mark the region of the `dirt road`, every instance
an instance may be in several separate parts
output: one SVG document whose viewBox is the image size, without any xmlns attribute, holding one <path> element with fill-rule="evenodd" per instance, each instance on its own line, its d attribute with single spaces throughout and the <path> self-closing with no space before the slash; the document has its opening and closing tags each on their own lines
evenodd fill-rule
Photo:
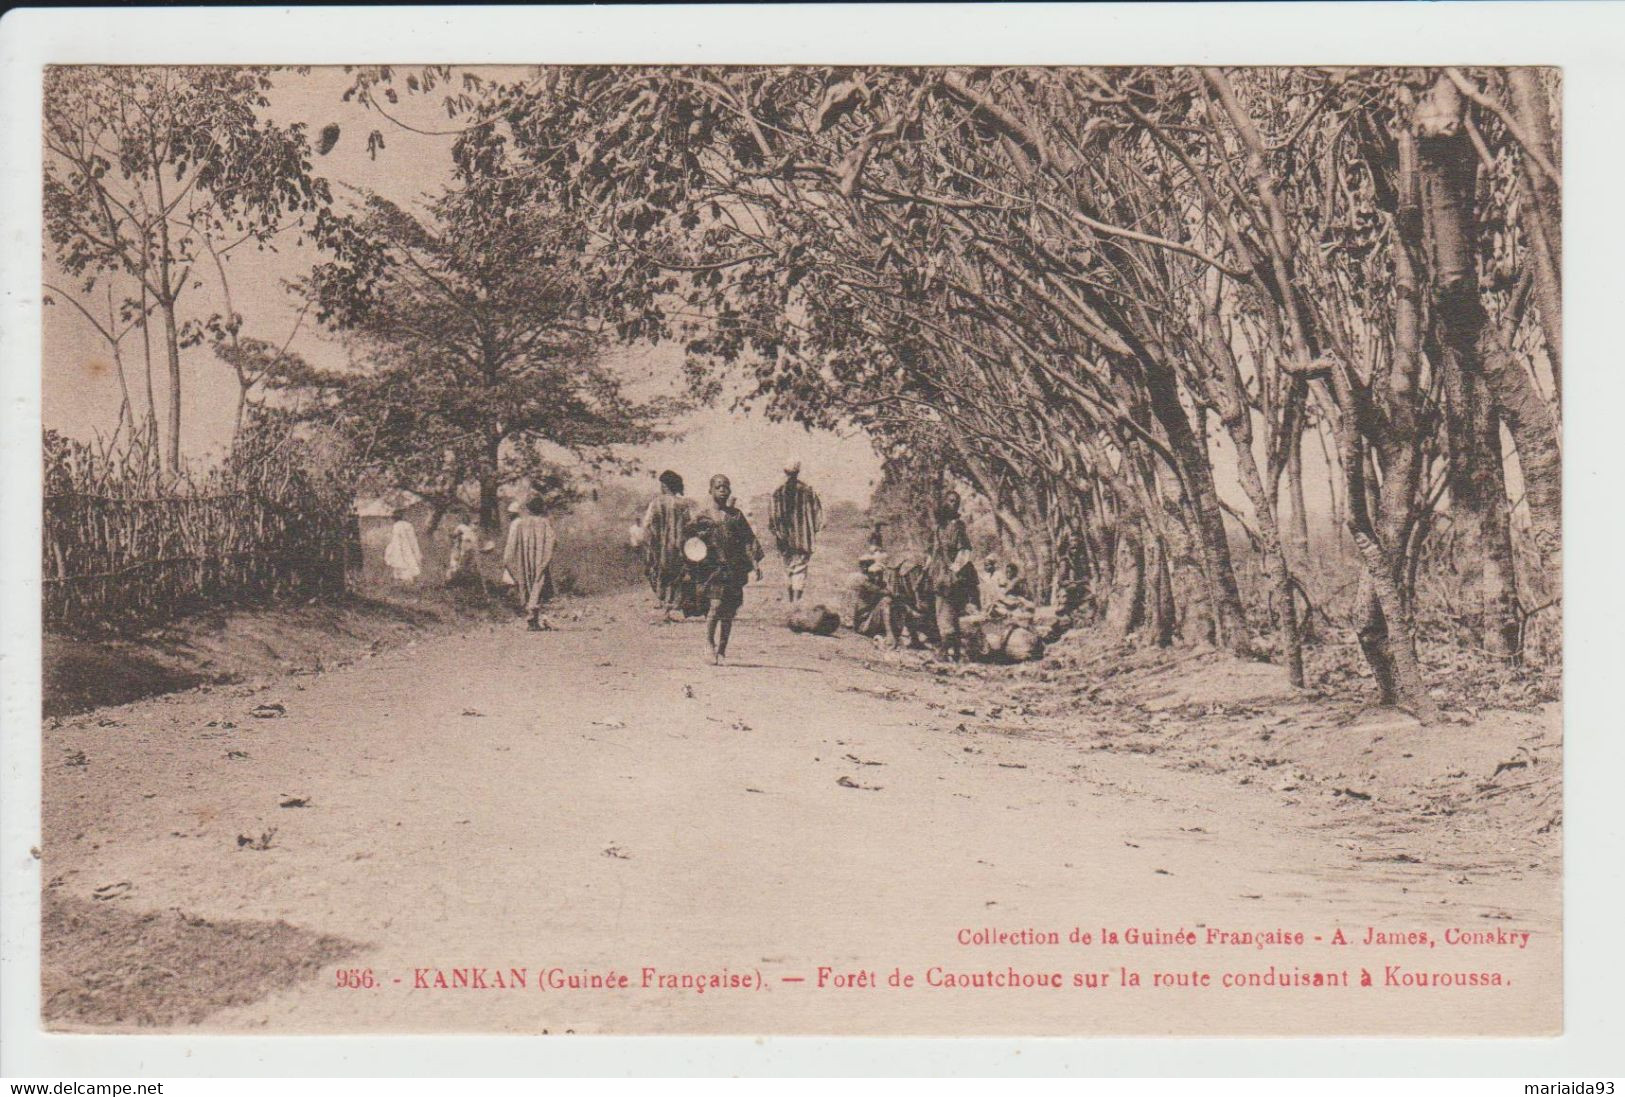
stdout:
<svg viewBox="0 0 1625 1097">
<path fill-rule="evenodd" d="M 1269 789 L 1137 754 L 1087 749 L 1088 705 L 1061 719 L 990 710 L 980 683 L 881 660 L 860 640 L 794 636 L 778 624 L 783 604 L 753 587 L 728 666 L 708 665 L 700 625 L 654 625 L 644 597 L 600 598 L 545 635 L 505 625 L 420 642 L 326 673 L 154 699 L 61 722 L 46 733 L 44 882 L 59 911 L 44 978 L 58 1028 L 202 1025 L 205 1030 L 695 1033 L 1529 1033 L 1560 1027 L 1558 913 L 1552 872 L 1454 879 L 1436 866 L 1374 857 L 1348 826 L 1295 809 Z M 1304 944 L 1129 944 L 1129 930 L 1205 936 L 1209 931 L 1304 933 Z M 1355 983 L 1365 968 L 1376 987 L 1222 986 L 1225 976 L 1347 971 Z M 1388 964 L 1409 972 L 1495 972 L 1507 985 L 1385 987 Z M 1064 987 L 945 987 L 943 974 L 1009 977 L 1062 973 Z M 1532 932 L 1526 946 L 1445 944 L 1447 929 Z M 575 990 L 546 987 L 553 967 L 570 976 L 628 975 L 629 986 Z M 1057 931 L 1060 944 L 963 944 L 983 932 Z M 1433 945 L 1365 946 L 1367 930 L 1427 933 Z M 682 986 L 725 971 L 760 989 Z M 231 955 L 203 958 L 175 935 L 200 934 Z M 370 969 L 375 988 L 340 989 L 338 970 Z M 879 986 L 818 987 L 821 966 Z M 486 989 L 433 987 L 459 970 Z M 1155 986 L 1157 972 L 1177 984 L 1209 977 L 1207 988 Z M 524 989 L 490 987 L 517 967 Z M 915 976 L 913 987 L 888 987 L 893 969 Z M 165 1006 L 184 992 L 191 1013 Z"/>
</svg>

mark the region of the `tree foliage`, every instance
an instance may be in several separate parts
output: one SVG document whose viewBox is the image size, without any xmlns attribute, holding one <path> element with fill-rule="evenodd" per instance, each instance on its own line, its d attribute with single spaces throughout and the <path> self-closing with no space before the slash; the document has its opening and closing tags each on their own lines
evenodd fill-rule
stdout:
<svg viewBox="0 0 1625 1097">
<path fill-rule="evenodd" d="M 464 483 L 479 483 L 483 521 L 495 525 L 498 487 L 525 478 L 540 486 L 558 480 L 560 459 L 568 457 L 591 467 L 615 460 L 615 446 L 648 440 L 670 409 L 662 403 L 640 404 L 627 397 L 615 372 L 606 366 L 589 287 L 581 271 L 581 240 L 569 221 L 535 202 L 467 186 L 446 190 L 419 214 L 369 194 L 355 213 L 332 221 L 325 239 L 335 257 L 315 267 L 304 288 L 320 320 L 343 334 L 359 352 L 360 369 L 327 387 L 324 412 L 360 440 L 365 460 L 395 484 L 450 506 Z"/>
<path fill-rule="evenodd" d="M 1444 519 L 1473 529 L 1481 551 L 1463 623 L 1491 653 L 1514 659 L 1521 607 L 1509 549 L 1510 500 L 1498 432 L 1511 434 L 1542 567 L 1555 568 L 1558 538 L 1557 388 L 1561 378 L 1555 84 L 1530 70 L 1382 69 L 575 68 L 543 70 L 447 106 L 461 127 L 456 156 L 466 179 L 501 188 L 538 188 L 589 227 L 593 260 L 611 275 L 605 303 L 624 338 L 683 338 L 696 378 L 742 369 L 768 412 L 816 425 L 855 423 L 893 460 L 924 452 L 987 498 L 1003 527 L 1028 546 L 1039 574 L 1082 584 L 1103 620 L 1166 644 L 1179 632 L 1246 651 L 1259 646 L 1238 590 L 1231 532 L 1240 520 L 1269 573 L 1272 646 L 1301 685 L 1301 549 L 1288 551 L 1301 482 L 1280 506 L 1283 477 L 1301 479 L 1303 438 L 1319 434 L 1339 470 L 1338 509 L 1359 562 L 1356 628 L 1384 700 L 1430 710 L 1415 648 L 1415 577 L 1428 537 Z M 1221 502 L 1213 453 L 1222 433 L 1250 512 Z M 373 97 L 401 74 L 367 70 L 355 85 Z"/>
<path fill-rule="evenodd" d="M 264 67 L 142 66 L 58 66 L 46 71 L 44 217 L 56 261 L 87 290 L 111 274 L 129 276 L 139 291 L 124 307 L 144 324 L 153 311 L 160 315 L 168 367 L 166 465 L 172 472 L 179 464 L 181 423 L 180 350 L 203 339 L 203 325 L 177 313 L 184 294 L 200 285 L 199 262 L 217 262 L 245 243 L 267 249 L 291 224 L 312 228 L 329 200 L 328 184 L 312 173 L 308 144 L 301 124 L 281 126 L 264 118 L 272 72 Z M 241 319 L 231 316 L 216 321 L 235 329 Z"/>
</svg>

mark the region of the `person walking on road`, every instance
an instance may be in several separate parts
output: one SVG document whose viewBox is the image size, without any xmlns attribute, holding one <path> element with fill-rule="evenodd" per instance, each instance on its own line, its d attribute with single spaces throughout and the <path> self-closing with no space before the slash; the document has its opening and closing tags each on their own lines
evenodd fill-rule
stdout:
<svg viewBox="0 0 1625 1097">
<path fill-rule="evenodd" d="M 773 492 L 769 528 L 785 566 L 788 602 L 794 603 L 803 598 L 808 570 L 816 536 L 822 525 L 822 505 L 818 493 L 799 479 L 800 461 L 792 461 L 784 467 L 785 481 Z"/>
<path fill-rule="evenodd" d="M 525 513 L 511 523 L 504 551 L 504 566 L 515 583 L 527 617 L 527 626 L 530 631 L 542 631 L 552 629 L 542 612 L 548 592 L 551 564 L 556 550 L 556 535 L 552 524 L 545 514 L 545 504 L 540 496 L 532 496 L 525 505 Z"/>
<path fill-rule="evenodd" d="M 709 499 L 693 514 L 685 536 L 699 538 L 705 546 L 705 558 L 693 565 L 693 573 L 706 603 L 707 640 L 715 664 L 721 664 L 725 659 L 735 617 L 743 601 L 743 591 L 752 573 L 760 581 L 763 551 L 745 515 L 732 502 L 731 481 L 721 473 L 711 477 Z"/>
<path fill-rule="evenodd" d="M 696 503 L 684 495 L 683 477 L 669 469 L 659 475 L 660 491 L 650 502 L 640 523 L 648 580 L 659 601 L 664 621 L 671 621 L 680 604 L 685 563 L 682 551 L 686 528 Z"/>
</svg>

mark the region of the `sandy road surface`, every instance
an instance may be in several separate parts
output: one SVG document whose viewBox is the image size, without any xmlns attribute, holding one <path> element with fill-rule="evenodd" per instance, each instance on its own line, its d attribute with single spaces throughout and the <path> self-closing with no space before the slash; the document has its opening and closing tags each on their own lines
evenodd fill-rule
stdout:
<svg viewBox="0 0 1625 1097">
<path fill-rule="evenodd" d="M 285 679 L 257 692 L 229 687 L 107 709 L 46 730 L 44 877 L 53 893 L 83 902 L 110 886 L 117 895 L 95 908 L 181 912 L 215 922 L 277 920 L 356 944 L 347 960 L 206 1017 L 205 1030 L 700 1033 L 1536 1033 L 1560 1027 L 1554 878 L 1457 883 L 1422 865 L 1370 861 L 1338 826 L 1309 822 L 1267 791 L 1079 745 L 1087 706 L 1072 721 L 969 718 L 973 683 L 879 662 L 859 640 L 798 638 L 776 624 L 782 607 L 760 586 L 751 590 L 729 667 L 708 666 L 699 625 L 654 626 L 644 598 L 599 599 L 553 634 L 497 626 L 401 648 L 322 675 Z M 1303 931 L 1303 947 L 1101 946 L 1101 928 Z M 1529 947 L 1364 947 L 1366 926 L 1387 930 L 1534 930 Z M 1260 972 L 1371 970 L 1378 988 L 1220 988 L 1225 972 Z M 955 989 L 924 986 L 931 967 L 953 972 L 1062 972 L 1063 989 Z M 527 969 L 527 989 L 413 989 L 416 969 Z M 1500 971 L 1510 987 L 1383 988 L 1385 963 L 1423 971 Z M 761 979 L 761 990 L 643 989 L 643 968 L 665 974 L 730 972 Z M 537 989 L 549 968 L 630 975 L 629 989 Z M 1060 946 L 960 945 L 960 930 L 1058 930 Z M 817 988 L 818 968 L 874 973 L 878 988 Z M 1195 992 L 1152 987 L 1153 973 L 1208 972 L 1215 985 Z M 377 989 L 338 989 L 334 967 L 371 969 Z M 1106 974 L 1105 987 L 1072 987 L 1072 972 Z M 914 988 L 887 988 L 894 967 L 916 975 Z M 258 720 L 249 709 L 280 702 L 287 715 Z M 1341 926 L 1354 945 L 1314 943 Z M 1142 973 L 1141 987 L 1119 986 L 1122 966 Z M 1074 926 L 1097 936 L 1091 946 L 1066 942 Z M 239 845 L 276 828 L 267 849 Z"/>
</svg>

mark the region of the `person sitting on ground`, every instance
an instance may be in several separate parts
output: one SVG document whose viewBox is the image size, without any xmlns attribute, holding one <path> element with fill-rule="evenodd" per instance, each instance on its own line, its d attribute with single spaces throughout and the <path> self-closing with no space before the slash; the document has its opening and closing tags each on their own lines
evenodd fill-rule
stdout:
<svg viewBox="0 0 1625 1097">
<path fill-rule="evenodd" d="M 854 583 L 854 630 L 899 648 L 906 634 L 910 646 L 918 648 L 937 639 L 933 618 L 934 602 L 925 565 L 906 557 L 891 561 L 883 551 L 859 557 L 863 570 Z"/>
<path fill-rule="evenodd" d="M 446 576 L 447 585 L 477 581 L 479 577 L 478 555 L 480 551 L 480 539 L 478 530 L 470 522 L 462 521 L 451 529 Z"/>
<path fill-rule="evenodd" d="M 889 578 L 886 558 L 883 552 L 869 550 L 859 557 L 860 572 L 853 586 L 852 630 L 859 635 L 885 641 L 893 648 L 898 647 L 900 636 L 898 607 Z"/>
<path fill-rule="evenodd" d="M 991 607 L 1001 601 L 1005 593 L 1005 577 L 996 557 L 990 554 L 983 562 L 983 569 L 978 574 L 978 590 L 980 603 L 984 607 Z"/>
<path fill-rule="evenodd" d="M 917 560 L 903 559 L 892 565 L 887 572 L 888 585 L 893 594 L 895 616 L 900 634 L 907 632 L 911 647 L 918 648 L 938 641 L 935 625 L 935 603 L 931 588 L 929 572 L 924 564 Z"/>
<path fill-rule="evenodd" d="M 552 523 L 545 515 L 546 505 L 539 495 L 530 497 L 525 506 L 525 513 L 510 525 L 507 543 L 504 550 L 504 566 L 516 584 L 530 631 L 550 630 L 552 626 L 543 613 L 543 605 L 550 591 L 550 569 L 556 549 L 556 536 Z"/>
<path fill-rule="evenodd" d="M 1013 617 L 1030 619 L 1035 609 L 1034 604 L 1027 595 L 1027 586 L 1016 564 L 1010 563 L 1001 567 L 999 576 L 994 584 L 983 584 L 982 592 L 981 616 L 992 621 Z"/>
<path fill-rule="evenodd" d="M 1025 579 L 1017 563 L 1011 561 L 1006 564 L 1003 582 L 1004 590 L 1004 596 L 1009 599 L 1014 599 L 1031 604 L 1032 597 Z"/>
</svg>

